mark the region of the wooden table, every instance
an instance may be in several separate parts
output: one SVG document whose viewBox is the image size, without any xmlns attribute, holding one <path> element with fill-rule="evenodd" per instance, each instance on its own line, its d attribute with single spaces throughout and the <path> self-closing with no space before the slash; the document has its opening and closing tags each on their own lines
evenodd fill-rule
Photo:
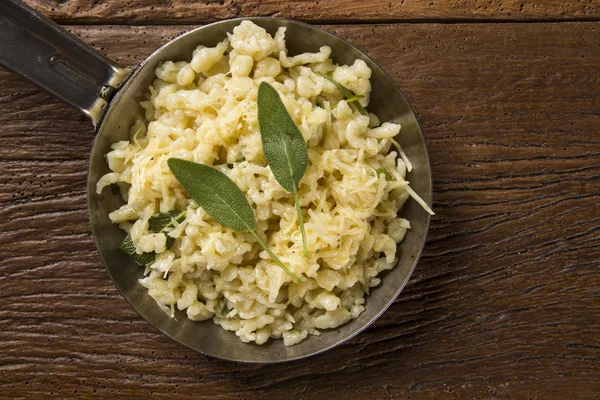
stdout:
<svg viewBox="0 0 600 400">
<path fill-rule="evenodd" d="M 370 329 L 337 349 L 311 359 L 280 365 L 243 365 L 204 357 L 166 338 L 136 314 L 115 289 L 97 255 L 88 223 L 85 186 L 89 151 L 93 137 L 91 124 L 82 116 L 29 83 L 2 70 L 0 78 L 0 397 L 133 397 L 338 399 L 600 399 L 600 6 L 596 0 L 421 0 L 239 1 L 140 0 L 134 1 L 26 0 L 31 5 L 123 65 L 138 63 L 167 40 L 201 23 L 232 17 L 266 15 L 310 21 L 353 42 L 381 65 L 403 89 L 423 126 L 433 170 L 435 215 L 423 256 L 410 282 L 395 303 Z"/>
</svg>

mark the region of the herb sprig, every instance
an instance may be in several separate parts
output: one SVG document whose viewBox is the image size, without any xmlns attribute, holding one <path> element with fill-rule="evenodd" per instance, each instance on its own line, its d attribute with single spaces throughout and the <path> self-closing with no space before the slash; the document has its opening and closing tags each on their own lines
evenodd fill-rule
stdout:
<svg viewBox="0 0 600 400">
<path fill-rule="evenodd" d="M 225 316 L 226 315 L 230 313 L 233 309 L 230 309 L 228 306 L 227 302 L 224 302 L 220 312 L 221 312 L 221 314 Z"/>
<path fill-rule="evenodd" d="M 382 174 L 384 174 L 386 181 L 394 181 L 395 179 L 386 168 L 382 167 L 380 168 L 378 168 L 375 170 L 378 177 Z"/>
<path fill-rule="evenodd" d="M 126 254 L 134 259 L 138 264 L 142 265 L 146 265 L 151 263 L 155 261 L 156 254 L 153 250 L 153 252 L 138 254 L 136 250 L 135 244 L 133 242 L 130 233 L 125 238 L 121 243 L 119 248 Z"/>
<path fill-rule="evenodd" d="M 368 113 L 359 101 L 356 101 L 357 95 L 353 92 L 331 77 L 320 72 L 314 71 L 314 73 L 328 80 L 333 83 L 342 94 L 348 103 L 353 102 L 354 106 L 359 113 L 363 115 L 368 115 Z"/>
<path fill-rule="evenodd" d="M 239 232 L 249 232 L 276 263 L 297 283 L 303 282 L 285 266 L 260 238 L 256 232 L 256 223 L 253 210 L 245 196 L 232 180 L 223 173 L 209 166 L 177 158 L 169 158 L 167 162 L 172 173 L 194 201 L 211 217 L 221 224 Z"/>
<path fill-rule="evenodd" d="M 266 82 L 262 82 L 259 87 L 257 99 L 258 109 L 258 118 L 263 149 L 266 159 L 276 180 L 284 189 L 294 194 L 295 205 L 298 216 L 303 243 L 303 253 L 305 257 L 308 251 L 304 224 L 300 206 L 298 190 L 299 184 L 307 168 L 308 158 L 306 143 L 300 131 L 288 113 L 276 90 Z"/>
<path fill-rule="evenodd" d="M 359 101 L 362 97 L 363 96 L 355 96 L 347 99 L 345 99 L 346 103 L 350 104 L 350 103 Z M 331 107 L 332 110 L 336 108 L 339 104 L 339 102 L 337 103 Z"/>
<path fill-rule="evenodd" d="M 166 231 L 177 222 L 181 222 L 187 214 L 187 210 L 181 211 L 170 211 L 167 213 L 158 213 L 153 215 L 149 220 L 149 230 L 154 233 L 164 233 L 166 237 L 166 249 L 170 248 L 173 244 L 175 239 L 168 235 Z M 139 265 L 146 265 L 155 261 L 156 253 L 153 252 L 138 254 L 130 234 L 128 234 L 122 242 L 120 246 L 120 249 L 135 260 Z"/>
</svg>

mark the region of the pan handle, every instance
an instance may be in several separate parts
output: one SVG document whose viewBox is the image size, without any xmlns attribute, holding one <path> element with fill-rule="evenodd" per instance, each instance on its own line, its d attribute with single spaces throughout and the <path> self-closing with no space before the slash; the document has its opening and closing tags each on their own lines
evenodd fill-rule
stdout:
<svg viewBox="0 0 600 400">
<path fill-rule="evenodd" d="M 52 94 L 70 104 L 89 116 L 96 129 L 110 100 L 120 86 L 131 74 L 131 69 L 121 68 L 51 21 L 17 0 L 0 0 L 0 65 L 35 83 Z"/>
</svg>

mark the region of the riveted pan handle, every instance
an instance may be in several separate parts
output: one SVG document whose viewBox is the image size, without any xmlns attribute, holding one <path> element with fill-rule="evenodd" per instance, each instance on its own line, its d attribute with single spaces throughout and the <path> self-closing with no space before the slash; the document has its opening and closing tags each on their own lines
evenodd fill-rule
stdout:
<svg viewBox="0 0 600 400">
<path fill-rule="evenodd" d="M 87 115 L 96 127 L 99 123 L 110 100 L 118 88 L 130 74 L 131 70 L 121 68 L 60 27 L 17 0 L 0 0 L 0 65 L 33 82 L 57 97 L 67 102 Z"/>
</svg>

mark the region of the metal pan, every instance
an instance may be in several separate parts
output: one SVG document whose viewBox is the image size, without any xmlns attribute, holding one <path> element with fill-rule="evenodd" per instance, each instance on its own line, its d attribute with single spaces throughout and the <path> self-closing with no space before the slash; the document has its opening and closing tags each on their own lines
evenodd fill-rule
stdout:
<svg viewBox="0 0 600 400">
<path fill-rule="evenodd" d="M 233 361 L 270 363 L 294 360 L 321 353 L 338 345 L 358 334 L 382 314 L 394 301 L 409 279 L 423 248 L 430 219 L 429 215 L 413 200 L 408 201 L 400 213 L 411 222 L 412 227 L 399 247 L 399 260 L 395 268 L 383 274 L 382 284 L 366 298 L 366 309 L 359 317 L 340 327 L 309 338 L 297 345 L 285 348 L 280 340 L 261 346 L 243 343 L 231 332 L 226 331 L 210 321 L 196 322 L 190 320 L 182 313 L 177 313 L 174 319 L 163 312 L 138 282 L 143 270 L 118 249 L 125 233 L 109 221 L 108 214 L 123 203 L 117 196 L 95 194 L 95 186 L 99 178 L 109 171 L 104 157 L 113 142 L 129 139 L 129 129 L 141 111 L 139 103 L 153 80 L 155 67 L 163 60 L 188 60 L 197 45 L 214 46 L 239 23 L 240 19 L 226 20 L 195 29 L 171 41 L 156 51 L 134 69 L 119 67 L 55 24 L 16 0 L 1 0 L 0 5 L 0 64 L 31 81 L 80 110 L 89 117 L 97 132 L 90 157 L 87 194 L 91 226 L 99 254 L 110 276 L 125 299 L 147 320 L 164 334 L 185 345 L 204 354 Z M 432 195 L 430 168 L 423 136 L 407 101 L 392 79 L 366 55 L 345 41 L 323 30 L 307 24 L 289 20 L 269 18 L 247 18 L 273 34 L 279 26 L 285 26 L 287 45 L 291 55 L 307 51 L 316 52 L 323 44 L 332 47 L 332 59 L 338 64 L 351 64 L 356 59 L 363 59 L 372 70 L 372 90 L 369 108 L 383 121 L 393 121 L 403 125 L 398 139 L 414 166 L 408 177 L 413 188 L 430 204 Z"/>
</svg>

